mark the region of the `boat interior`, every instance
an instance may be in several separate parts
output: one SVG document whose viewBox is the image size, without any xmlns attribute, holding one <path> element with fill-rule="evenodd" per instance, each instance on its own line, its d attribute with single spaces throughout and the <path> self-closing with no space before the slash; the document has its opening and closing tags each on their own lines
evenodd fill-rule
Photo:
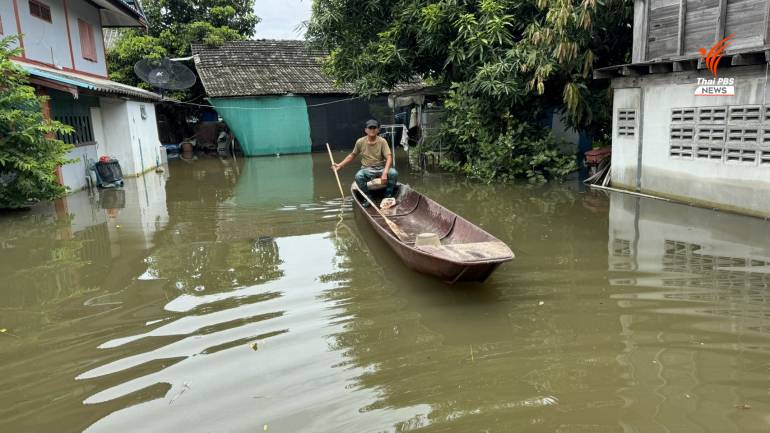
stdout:
<svg viewBox="0 0 770 433">
<path fill-rule="evenodd" d="M 408 236 L 405 245 L 445 259 L 460 262 L 495 261 L 507 261 L 514 257 L 508 246 L 480 228 L 470 223 L 432 200 L 413 190 L 408 185 L 399 184 L 395 195 L 397 205 L 381 212 L 402 229 Z M 424 245 L 414 246 L 417 236 L 424 233 L 432 233 L 438 236 L 441 245 L 433 246 Z M 374 208 L 363 208 L 383 230 L 390 232 L 388 225 Z M 379 206 L 384 197 L 384 190 L 372 191 L 372 201 Z M 364 200 L 358 191 L 354 191 L 354 196 L 360 203 Z"/>
</svg>

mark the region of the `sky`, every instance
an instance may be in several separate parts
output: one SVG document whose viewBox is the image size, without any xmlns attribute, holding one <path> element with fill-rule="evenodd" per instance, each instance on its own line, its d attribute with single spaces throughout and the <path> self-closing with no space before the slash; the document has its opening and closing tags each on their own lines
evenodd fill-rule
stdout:
<svg viewBox="0 0 770 433">
<path fill-rule="evenodd" d="M 255 0 L 254 11 L 261 18 L 261 22 L 256 26 L 256 33 L 255 38 L 260 39 L 303 39 L 304 35 L 304 29 L 297 31 L 297 26 L 310 18 L 311 12 L 312 0 Z"/>
</svg>

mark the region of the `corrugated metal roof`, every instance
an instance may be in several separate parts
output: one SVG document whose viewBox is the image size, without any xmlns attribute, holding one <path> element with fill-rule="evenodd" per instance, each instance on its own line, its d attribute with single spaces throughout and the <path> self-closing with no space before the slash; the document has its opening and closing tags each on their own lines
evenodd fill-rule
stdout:
<svg viewBox="0 0 770 433">
<path fill-rule="evenodd" d="M 76 87 L 92 91 L 99 94 L 129 97 L 135 99 L 155 101 L 159 101 L 163 98 L 155 93 L 105 79 L 98 78 L 36 65 L 31 65 L 18 61 L 14 61 L 33 76 Z"/>
</svg>

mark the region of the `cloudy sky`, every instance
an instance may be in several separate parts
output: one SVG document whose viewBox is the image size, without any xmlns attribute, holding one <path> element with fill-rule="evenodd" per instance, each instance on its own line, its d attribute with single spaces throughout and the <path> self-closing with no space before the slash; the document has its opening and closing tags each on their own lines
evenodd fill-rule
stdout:
<svg viewBox="0 0 770 433">
<path fill-rule="evenodd" d="M 297 30 L 297 26 L 310 18 L 312 0 L 255 0 L 255 13 L 263 20 L 257 25 L 255 38 L 264 39 L 302 39 L 304 35 L 304 30 Z"/>
</svg>

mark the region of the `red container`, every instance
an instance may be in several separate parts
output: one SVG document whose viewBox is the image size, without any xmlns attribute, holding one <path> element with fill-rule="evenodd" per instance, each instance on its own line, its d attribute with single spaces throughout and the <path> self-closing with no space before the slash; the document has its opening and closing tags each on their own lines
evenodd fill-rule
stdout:
<svg viewBox="0 0 770 433">
<path fill-rule="evenodd" d="M 585 153 L 586 161 L 587 164 L 597 164 L 603 160 L 611 156 L 612 150 L 611 146 L 608 146 L 600 148 L 591 150 Z"/>
</svg>

